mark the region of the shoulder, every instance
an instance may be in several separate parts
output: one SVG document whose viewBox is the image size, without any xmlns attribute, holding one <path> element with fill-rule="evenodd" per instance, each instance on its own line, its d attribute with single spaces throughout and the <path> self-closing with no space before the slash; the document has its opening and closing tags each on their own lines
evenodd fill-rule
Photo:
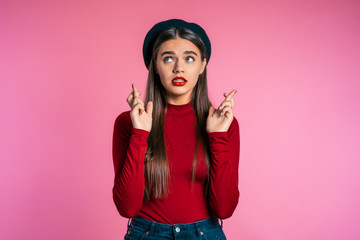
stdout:
<svg viewBox="0 0 360 240">
<path fill-rule="evenodd" d="M 230 135 L 234 133 L 237 134 L 235 133 L 239 134 L 239 125 L 238 120 L 234 117 L 232 122 L 228 130 L 228 134 Z"/>
<path fill-rule="evenodd" d="M 123 112 L 117 116 L 117 118 L 115 120 L 115 124 L 120 124 L 120 123 L 122 124 L 131 123 L 130 112 L 131 111 L 127 111 Z"/>
<path fill-rule="evenodd" d="M 132 124 L 130 116 L 130 111 L 125 111 L 118 115 L 116 119 L 115 118 L 114 129 L 114 133 L 121 135 L 131 135 L 132 128 Z"/>
</svg>

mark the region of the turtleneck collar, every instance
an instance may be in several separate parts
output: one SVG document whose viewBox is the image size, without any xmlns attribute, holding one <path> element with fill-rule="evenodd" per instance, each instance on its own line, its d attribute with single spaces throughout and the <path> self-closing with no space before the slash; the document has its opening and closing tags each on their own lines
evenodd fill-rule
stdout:
<svg viewBox="0 0 360 240">
<path fill-rule="evenodd" d="M 182 114 L 189 113 L 193 112 L 192 104 L 191 100 L 189 103 L 179 105 L 175 105 L 173 104 L 167 103 L 167 115 L 170 114 L 172 115 L 177 114 Z"/>
</svg>

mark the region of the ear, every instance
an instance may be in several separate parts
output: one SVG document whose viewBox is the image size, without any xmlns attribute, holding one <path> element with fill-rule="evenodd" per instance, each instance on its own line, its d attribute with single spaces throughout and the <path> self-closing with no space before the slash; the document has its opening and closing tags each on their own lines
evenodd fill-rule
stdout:
<svg viewBox="0 0 360 240">
<path fill-rule="evenodd" d="M 201 70 L 199 75 L 201 75 L 204 71 L 207 64 L 207 60 L 205 57 L 202 62 Z"/>
</svg>

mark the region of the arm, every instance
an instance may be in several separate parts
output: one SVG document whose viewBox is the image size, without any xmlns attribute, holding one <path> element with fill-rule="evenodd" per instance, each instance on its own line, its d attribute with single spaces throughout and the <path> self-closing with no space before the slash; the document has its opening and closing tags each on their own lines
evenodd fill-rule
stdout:
<svg viewBox="0 0 360 240">
<path fill-rule="evenodd" d="M 112 149 L 115 174 L 114 186 L 112 191 L 113 193 L 113 200 L 121 216 L 128 218 L 134 217 L 142 207 L 145 183 L 144 172 L 144 165 L 145 153 L 147 146 L 147 139 L 149 132 L 144 130 L 133 128 L 129 113 L 130 112 L 125 112 L 118 117 L 115 122 L 113 136 L 113 144 Z"/>
<path fill-rule="evenodd" d="M 237 205 L 240 194 L 238 187 L 238 179 L 239 157 L 240 150 L 239 127 L 237 120 L 234 118 L 227 132 L 213 132 L 208 134 L 211 154 L 210 178 L 209 201 L 209 206 L 212 213 L 216 216 L 222 219 L 229 218 L 233 213 Z"/>
</svg>

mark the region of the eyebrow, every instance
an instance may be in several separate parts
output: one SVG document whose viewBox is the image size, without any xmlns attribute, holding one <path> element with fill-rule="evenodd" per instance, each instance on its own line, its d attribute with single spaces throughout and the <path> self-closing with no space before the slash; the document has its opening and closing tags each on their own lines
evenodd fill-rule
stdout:
<svg viewBox="0 0 360 240">
<path fill-rule="evenodd" d="M 193 55 L 197 56 L 196 52 L 192 51 L 185 51 L 184 54 L 195 54 Z"/>
<path fill-rule="evenodd" d="M 162 53 L 161 52 L 161 56 L 168 54 L 171 55 L 175 55 L 175 52 L 173 51 L 166 51 Z M 193 55 L 197 56 L 197 53 L 193 51 L 185 51 L 184 54 L 195 54 Z"/>
</svg>

